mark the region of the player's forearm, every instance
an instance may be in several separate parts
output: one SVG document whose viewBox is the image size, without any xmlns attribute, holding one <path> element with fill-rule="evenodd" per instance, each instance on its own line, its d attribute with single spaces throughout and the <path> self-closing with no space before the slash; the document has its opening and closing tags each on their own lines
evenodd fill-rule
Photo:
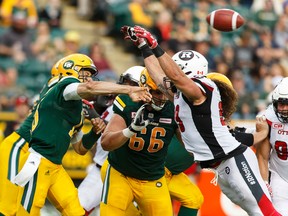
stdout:
<svg viewBox="0 0 288 216">
<path fill-rule="evenodd" d="M 105 131 L 102 136 L 101 141 L 102 148 L 106 151 L 112 151 L 119 148 L 125 144 L 129 138 L 125 137 L 123 134 L 122 129 L 121 131 L 113 132 L 109 131 Z"/>
<path fill-rule="evenodd" d="M 181 70 L 179 67 L 172 59 L 167 53 L 165 53 L 160 57 L 158 58 L 159 64 L 160 62 L 161 67 L 165 73 L 167 77 L 168 77 L 172 80 L 171 81 L 175 83 L 179 77 L 180 76 L 185 76 L 185 75 Z"/>
<path fill-rule="evenodd" d="M 91 81 L 93 82 L 88 82 L 79 84 L 77 91 L 78 95 L 82 98 L 87 99 L 92 96 L 96 95 L 115 94 L 129 94 L 132 90 L 131 86 L 123 85 L 119 85 L 114 83 L 108 82 L 104 82 L 98 81 L 100 82 Z"/>
<path fill-rule="evenodd" d="M 268 161 L 264 159 L 261 157 L 257 156 L 258 160 L 259 170 L 260 168 L 260 173 L 264 181 L 268 181 L 269 176 Z"/>
<path fill-rule="evenodd" d="M 164 76 L 165 78 L 166 76 L 159 63 L 157 59 L 154 55 L 152 55 L 144 59 L 145 66 L 147 69 L 151 77 L 156 84 L 159 90 L 168 97 L 169 100 L 173 101 L 173 93 L 167 90 L 164 85 L 163 80 Z"/>
<path fill-rule="evenodd" d="M 264 140 L 267 136 L 267 132 L 263 130 L 264 131 L 258 131 L 257 133 L 257 131 L 253 133 L 254 140 L 253 145 L 256 145 Z"/>
</svg>

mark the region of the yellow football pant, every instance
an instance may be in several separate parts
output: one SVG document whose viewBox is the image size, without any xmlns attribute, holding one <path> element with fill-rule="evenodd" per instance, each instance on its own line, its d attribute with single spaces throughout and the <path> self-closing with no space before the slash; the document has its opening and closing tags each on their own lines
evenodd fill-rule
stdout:
<svg viewBox="0 0 288 216">
<path fill-rule="evenodd" d="M 165 176 L 169 190 L 172 199 L 174 199 L 180 202 L 182 207 L 183 206 L 189 208 L 195 209 L 199 209 L 202 205 L 204 201 L 204 198 L 199 188 L 193 183 L 191 181 L 186 174 L 183 173 L 183 172 L 177 175 L 172 175 L 172 174 L 166 167 L 165 169 Z"/>
<path fill-rule="evenodd" d="M 139 209 L 135 207 L 133 203 L 131 203 L 128 207 L 125 214 L 127 216 L 140 216 L 142 215 Z M 107 159 L 106 159 L 103 164 L 101 168 L 101 176 L 102 182 L 104 182 L 106 174 L 107 169 L 109 164 Z"/>
<path fill-rule="evenodd" d="M 81 216 L 85 214 L 84 210 L 81 206 L 78 197 L 78 193 L 75 187 L 73 182 L 70 177 L 65 170 L 62 165 L 57 165 L 48 160 L 42 157 L 40 164 L 33 178 L 26 184 L 24 188 L 21 187 L 18 197 L 18 202 L 21 204 L 18 209 L 17 215 L 22 216 L 30 215 L 32 216 L 36 216 L 40 215 L 40 209 L 44 206 L 46 197 L 50 200 L 61 213 L 62 215 L 73 216 Z M 25 153 L 24 159 L 20 163 L 21 168 L 22 168 L 30 153 L 31 152 Z"/>
<path fill-rule="evenodd" d="M 169 216 L 173 215 L 171 201 L 165 177 L 164 176 L 158 180 L 148 181 L 140 180 L 128 177 L 123 175 L 112 167 L 113 166 L 108 165 L 104 182 L 100 207 L 100 216 L 122 216 L 126 215 L 126 211 L 133 201 L 134 200 L 136 201 L 141 211 L 142 215 L 157 216 L 162 215 Z"/>
<path fill-rule="evenodd" d="M 17 207 L 17 198 L 19 190 L 19 187 L 11 182 L 11 181 L 15 176 L 18 173 L 19 159 L 20 161 L 28 150 L 28 143 L 15 132 L 4 139 L 0 144 L 0 213 L 7 216 L 15 215 Z"/>
</svg>

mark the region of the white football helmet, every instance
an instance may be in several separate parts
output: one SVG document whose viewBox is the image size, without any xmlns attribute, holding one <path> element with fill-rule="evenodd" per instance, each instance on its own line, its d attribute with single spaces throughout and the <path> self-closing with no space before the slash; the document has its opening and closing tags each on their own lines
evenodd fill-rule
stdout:
<svg viewBox="0 0 288 216">
<path fill-rule="evenodd" d="M 142 66 L 133 66 L 129 68 L 125 71 L 125 72 L 121 74 L 119 79 L 118 84 L 126 84 L 127 81 L 130 81 L 130 85 L 132 81 L 135 85 L 139 85 L 140 77 L 142 70 L 143 72 L 144 67 Z"/>
<path fill-rule="evenodd" d="M 190 78 L 192 78 L 194 76 L 203 76 L 207 74 L 208 72 L 208 62 L 206 58 L 201 54 L 200 53 L 193 50 L 182 50 L 173 55 L 173 57 L 172 58 L 185 74 Z"/>
<path fill-rule="evenodd" d="M 276 86 L 272 94 L 272 102 L 275 113 L 277 116 L 280 122 L 284 123 L 288 123 L 288 109 L 279 111 L 278 108 L 278 103 L 287 104 L 288 104 L 288 77 L 284 78 L 283 78 L 280 83 Z"/>
</svg>

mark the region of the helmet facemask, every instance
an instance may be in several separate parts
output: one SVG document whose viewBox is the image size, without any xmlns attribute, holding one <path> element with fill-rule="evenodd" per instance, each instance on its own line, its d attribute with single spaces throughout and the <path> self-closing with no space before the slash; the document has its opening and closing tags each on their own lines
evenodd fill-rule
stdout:
<svg viewBox="0 0 288 216">
<path fill-rule="evenodd" d="M 169 79 L 171 78 L 165 77 L 163 78 L 163 82 L 165 89 L 166 89 L 172 92 L 172 93 L 176 93 L 177 91 L 177 89 L 173 82 Z"/>
<path fill-rule="evenodd" d="M 90 78 L 95 81 L 97 80 L 98 81 L 98 79 L 96 77 L 96 76 L 98 73 L 97 69 L 95 68 L 96 69 L 92 68 L 87 68 L 83 67 L 83 69 L 82 67 L 78 73 L 78 79 L 82 82 L 88 81 L 88 78 Z"/>
<path fill-rule="evenodd" d="M 162 110 L 168 100 L 167 101 L 166 96 L 162 96 L 165 95 L 159 90 L 152 90 L 152 89 L 149 91 L 152 96 L 151 105 L 154 110 L 158 111 Z M 163 99 L 164 98 L 166 99 Z"/>
<path fill-rule="evenodd" d="M 155 83 L 150 76 L 146 68 L 141 72 L 139 85 L 143 87 L 148 87 L 149 89 L 150 94 L 152 95 L 152 99 L 150 103 L 152 108 L 157 111 L 158 111 L 162 110 L 168 100 L 166 96 L 160 91 Z"/>
<path fill-rule="evenodd" d="M 276 115 L 279 121 L 283 123 L 288 123 L 288 108 L 284 110 L 278 110 L 279 103 L 281 107 L 281 105 L 288 105 L 288 98 L 280 98 L 277 100 L 273 100 L 273 107 Z"/>
</svg>

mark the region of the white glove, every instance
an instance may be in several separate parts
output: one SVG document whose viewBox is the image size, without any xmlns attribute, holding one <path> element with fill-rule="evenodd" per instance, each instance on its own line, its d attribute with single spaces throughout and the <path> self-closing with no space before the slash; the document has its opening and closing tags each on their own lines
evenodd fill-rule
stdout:
<svg viewBox="0 0 288 216">
<path fill-rule="evenodd" d="M 145 106 L 149 104 L 143 104 L 137 111 L 135 115 L 135 117 L 129 127 L 125 129 L 122 131 L 125 137 L 130 138 L 136 133 L 147 127 L 147 126 L 150 122 L 150 119 L 144 119 L 144 114 Z"/>
</svg>

